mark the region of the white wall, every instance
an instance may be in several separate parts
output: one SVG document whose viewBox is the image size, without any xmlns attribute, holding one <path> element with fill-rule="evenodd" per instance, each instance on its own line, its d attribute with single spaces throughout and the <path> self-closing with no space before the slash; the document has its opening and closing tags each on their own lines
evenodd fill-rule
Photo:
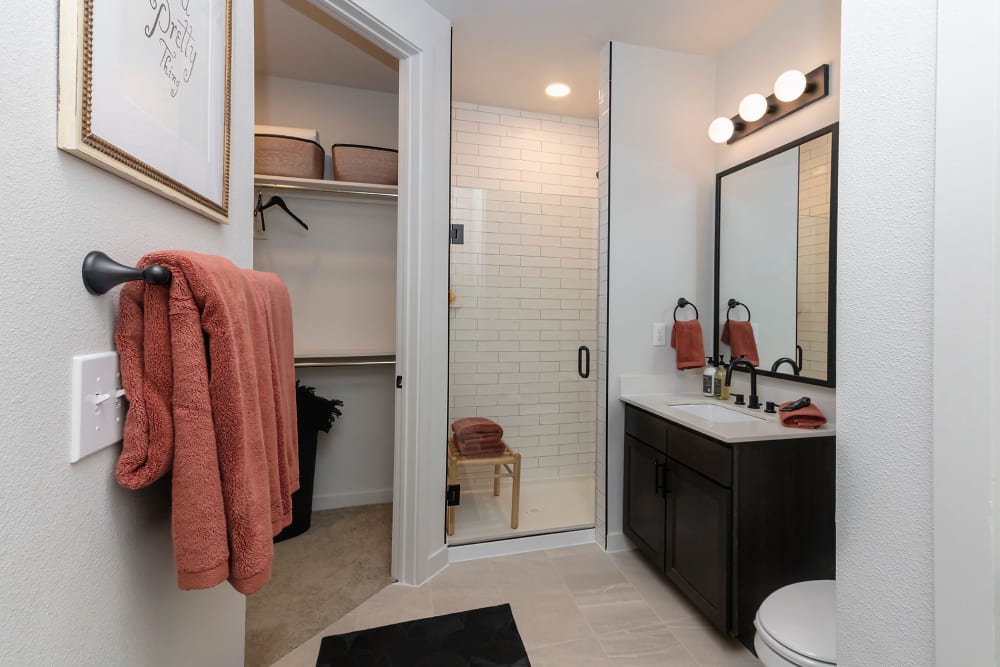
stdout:
<svg viewBox="0 0 1000 667">
<path fill-rule="evenodd" d="M 271 76 L 258 76 L 256 80 L 255 97 L 256 123 L 263 124 L 313 128 L 319 131 L 321 144 L 325 152 L 325 178 L 332 178 L 331 147 L 334 143 L 352 143 L 398 149 L 398 125 L 399 101 L 398 94 L 332 85 Z"/>
<path fill-rule="evenodd" d="M 716 147 L 716 171 L 722 171 L 835 122 L 839 117 L 841 67 L 840 56 L 840 0 L 790 0 L 736 45 L 717 57 L 715 116 L 731 117 L 736 114 L 740 102 L 747 94 L 758 92 L 766 96 L 773 92 L 774 82 L 778 75 L 790 68 L 807 72 L 824 63 L 830 64 L 830 92 L 829 96 L 731 145 L 721 144 Z M 707 132 L 709 119 L 698 126 Z"/>
<path fill-rule="evenodd" d="M 178 247 L 226 256 L 243 266 L 251 265 L 252 62 L 252 7 L 234 3 L 233 47 L 231 225 L 218 225 L 56 149 L 57 2 L 24 4 L 11 19 L 7 50 L 0 53 L 0 66 L 6 77 L 1 116 L 6 136 L 0 147 L 0 174 L 5 184 L 7 217 L 0 274 L 0 364 L 7 386 L 15 390 L 0 412 L 0 487 L 4 499 L 0 505 L 0 579 L 5 583 L 0 602 L 0 661 L 6 664 L 157 665 L 238 665 L 243 661 L 244 598 L 225 584 L 204 592 L 177 591 L 170 532 L 169 481 L 138 492 L 121 490 L 113 479 L 118 447 L 108 448 L 71 466 L 67 461 L 69 441 L 70 368 L 72 355 L 113 349 L 115 295 L 95 297 L 83 291 L 79 266 L 86 251 L 100 248 L 119 261 L 131 263 L 150 250 Z"/>
<path fill-rule="evenodd" d="M 837 492 L 838 664 L 934 664 L 934 619 L 932 458 L 933 416 L 935 98 L 937 3 L 933 0 L 886 0 L 886 2 L 845 2 L 842 18 L 843 73 L 841 91 L 841 124 L 838 241 L 838 355 Z"/>
<path fill-rule="evenodd" d="M 614 42 L 611 49 L 609 284 L 608 380 L 607 525 L 609 547 L 621 542 L 624 410 L 619 399 L 618 377 L 624 374 L 664 374 L 679 385 L 701 371 L 678 372 L 673 348 L 651 346 L 651 323 L 670 322 L 677 299 L 683 296 L 695 301 L 701 311 L 707 341 L 711 336 L 710 301 L 697 301 L 699 283 L 711 280 L 711 270 L 700 271 L 696 253 L 699 230 L 712 228 L 713 154 L 704 134 L 690 129 L 703 127 L 714 111 L 715 66 L 712 58 L 668 52 Z"/>
<path fill-rule="evenodd" d="M 320 432 L 318 438 L 313 510 L 392 502 L 394 427 L 392 418 L 395 398 L 394 371 L 392 366 L 299 369 L 296 374 L 302 384 L 315 387 L 317 395 L 344 401 L 343 414 L 334 424 L 329 433 Z"/>
<path fill-rule="evenodd" d="M 1000 353 L 996 352 L 1000 327 L 1000 161 L 1000 6 L 993 0 L 938 4 L 934 278 L 934 563 L 935 655 L 937 664 L 985 665 L 998 663 L 997 626 L 1000 549 L 998 524 L 1000 502 L 1000 413 L 995 409 L 1000 395 Z M 986 372 L 964 373 L 969 359 L 977 359 Z"/>
</svg>

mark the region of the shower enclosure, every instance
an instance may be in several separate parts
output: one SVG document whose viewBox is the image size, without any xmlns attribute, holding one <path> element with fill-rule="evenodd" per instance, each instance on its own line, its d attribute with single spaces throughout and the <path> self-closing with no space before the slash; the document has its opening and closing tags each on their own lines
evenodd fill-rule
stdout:
<svg viewBox="0 0 1000 667">
<path fill-rule="evenodd" d="M 469 469 L 470 473 L 487 472 L 486 478 L 463 479 L 451 545 L 594 526 L 598 272 L 597 119 L 569 118 L 457 103 L 453 105 L 452 208 L 453 239 L 450 262 L 451 305 L 450 310 L 449 421 L 474 415 L 495 420 L 504 430 L 504 440 L 522 459 L 517 529 L 511 529 L 512 479 L 504 478 L 497 497 L 488 470 Z"/>
</svg>

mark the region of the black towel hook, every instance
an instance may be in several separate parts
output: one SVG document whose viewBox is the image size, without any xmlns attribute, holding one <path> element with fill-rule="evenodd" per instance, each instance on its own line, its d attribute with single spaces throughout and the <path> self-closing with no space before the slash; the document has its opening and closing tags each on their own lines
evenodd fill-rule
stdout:
<svg viewBox="0 0 1000 667">
<path fill-rule="evenodd" d="M 726 320 L 729 321 L 730 319 L 730 311 L 737 307 L 742 307 L 746 310 L 747 314 L 747 321 L 751 321 L 752 318 L 750 309 L 745 303 L 740 302 L 733 298 L 728 299 L 728 306 L 726 316 Z"/>
<path fill-rule="evenodd" d="M 676 316 L 679 309 L 685 307 L 689 306 L 693 308 L 695 312 L 695 320 L 699 319 L 699 313 L 697 307 L 692 303 L 685 298 L 683 297 L 678 299 L 677 304 L 673 312 L 673 319 L 675 323 L 678 321 Z"/>
<path fill-rule="evenodd" d="M 157 264 L 152 264 L 142 269 L 127 266 L 114 261 L 106 254 L 100 251 L 91 251 L 85 256 L 82 266 L 82 277 L 84 285 L 89 293 L 97 295 L 103 294 L 119 284 L 142 279 L 146 284 L 169 286 L 172 280 L 172 275 L 169 269 Z"/>
</svg>

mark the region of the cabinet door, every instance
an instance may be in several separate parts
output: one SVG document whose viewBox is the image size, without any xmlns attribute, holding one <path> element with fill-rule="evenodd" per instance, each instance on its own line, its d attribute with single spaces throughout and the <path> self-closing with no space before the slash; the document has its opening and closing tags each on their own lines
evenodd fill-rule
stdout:
<svg viewBox="0 0 1000 667">
<path fill-rule="evenodd" d="M 660 568 L 664 568 L 665 528 L 666 507 L 663 491 L 666 458 L 657 451 L 631 436 L 625 435 L 625 477 L 624 526 L 625 532 L 637 545 L 640 550 Z"/>
<path fill-rule="evenodd" d="M 673 459 L 669 459 L 666 484 L 667 514 L 665 569 L 669 578 L 677 584 L 703 613 L 723 632 L 728 632 L 729 612 L 731 516 L 731 491 Z"/>
</svg>

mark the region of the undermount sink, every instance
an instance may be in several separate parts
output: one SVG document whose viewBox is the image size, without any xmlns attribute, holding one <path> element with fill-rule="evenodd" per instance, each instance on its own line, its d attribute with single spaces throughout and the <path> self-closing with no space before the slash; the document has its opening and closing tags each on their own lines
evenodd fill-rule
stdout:
<svg viewBox="0 0 1000 667">
<path fill-rule="evenodd" d="M 671 409 L 677 410 L 708 421 L 719 423 L 744 423 L 760 421 L 760 418 L 743 413 L 720 405 L 704 404 L 683 404 L 679 405 L 669 405 Z"/>
</svg>

